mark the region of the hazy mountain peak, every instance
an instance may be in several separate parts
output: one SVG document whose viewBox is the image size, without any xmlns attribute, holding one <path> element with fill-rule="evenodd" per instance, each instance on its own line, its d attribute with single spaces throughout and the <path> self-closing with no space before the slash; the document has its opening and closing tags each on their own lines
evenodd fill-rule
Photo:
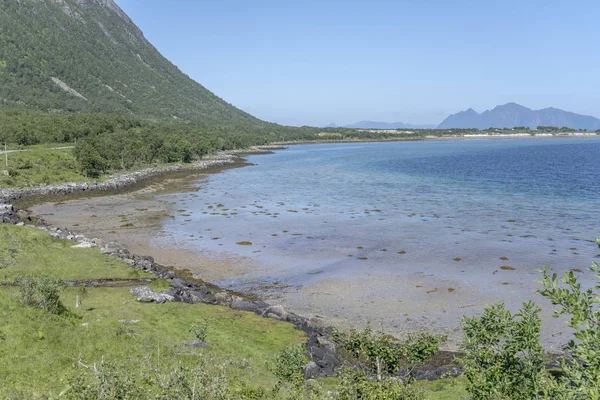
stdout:
<svg viewBox="0 0 600 400">
<path fill-rule="evenodd" d="M 499 105 L 491 110 L 487 110 L 480 114 L 471 109 L 453 114 L 447 117 L 439 126 L 440 129 L 459 128 L 467 128 L 486 129 L 491 127 L 500 128 L 512 128 L 520 126 L 527 127 L 534 129 L 540 126 L 550 126 L 561 127 L 565 126 L 570 128 L 579 129 L 597 130 L 600 129 L 600 119 L 589 116 L 574 113 L 551 107 L 540 110 L 533 110 L 513 102 L 502 105 Z"/>
</svg>

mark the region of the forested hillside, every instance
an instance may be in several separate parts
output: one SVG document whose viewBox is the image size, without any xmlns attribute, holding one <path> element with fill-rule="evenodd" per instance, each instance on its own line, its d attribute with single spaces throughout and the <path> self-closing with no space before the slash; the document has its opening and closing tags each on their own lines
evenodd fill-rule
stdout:
<svg viewBox="0 0 600 400">
<path fill-rule="evenodd" d="M 230 105 L 187 76 L 160 54 L 145 38 L 142 32 L 112 0 L 0 0 L 0 107 L 7 108 L 18 106 L 48 112 L 63 111 L 97 113 L 118 113 L 159 120 L 191 121 L 200 126 L 263 127 L 270 125 Z"/>
</svg>

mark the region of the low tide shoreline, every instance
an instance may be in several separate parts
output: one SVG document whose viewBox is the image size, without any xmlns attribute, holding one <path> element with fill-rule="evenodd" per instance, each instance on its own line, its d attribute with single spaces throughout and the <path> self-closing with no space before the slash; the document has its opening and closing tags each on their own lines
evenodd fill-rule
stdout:
<svg viewBox="0 0 600 400">
<path fill-rule="evenodd" d="M 52 198 L 36 197 L 32 199 L 37 205 L 31 208 L 34 214 L 48 221 L 51 225 L 64 227 L 87 236 L 122 243 L 135 254 L 151 254 L 161 265 L 170 265 L 184 272 L 209 282 L 215 282 L 256 271 L 263 266 L 243 257 L 227 257 L 201 254 L 164 245 L 153 239 L 161 236 L 161 221 L 172 216 L 173 211 L 170 205 L 155 198 L 160 193 L 181 193 L 189 190 L 202 175 L 218 173 L 227 169 L 250 165 L 241 157 L 248 154 L 264 154 L 276 148 L 271 148 L 225 155 L 226 162 L 211 164 L 195 169 L 181 169 L 156 174 L 135 184 L 125 185 L 117 190 L 77 192 L 56 195 Z M 389 320 L 389 313 L 398 306 L 398 301 L 385 303 L 385 310 L 373 310 L 367 298 L 381 291 L 381 286 L 390 285 L 397 278 L 404 281 L 397 284 L 406 284 L 408 289 L 425 286 L 437 287 L 443 285 L 458 289 L 455 293 L 468 293 L 475 288 L 462 288 L 454 282 L 442 282 L 425 277 L 418 281 L 400 277 L 378 276 L 370 275 L 368 281 L 356 279 L 348 284 L 355 288 L 356 298 L 351 299 L 345 294 L 338 291 L 339 282 L 323 282 L 303 292 L 298 292 L 287 297 L 285 304 L 292 310 L 302 315 L 322 318 L 330 324 L 343 330 L 364 325 L 369 318 L 379 328 L 380 321 Z M 400 331 L 431 330 L 440 333 L 450 333 L 452 342 L 444 349 L 456 352 L 460 338 L 460 331 L 431 319 L 428 311 L 437 304 L 420 304 L 421 298 L 415 298 L 413 303 L 404 302 L 403 306 L 418 309 L 424 318 L 407 323 L 408 318 L 397 318 L 395 335 L 399 336 Z M 436 291 L 436 296 L 440 296 L 439 304 L 454 301 L 455 296 L 444 290 Z M 348 305 L 343 314 L 327 305 L 333 301 Z M 561 338 L 557 337 L 548 347 L 552 353 L 559 351 Z M 478 302 L 477 307 L 467 304 L 464 312 L 469 313 L 482 307 Z M 357 314 L 360 307 L 363 314 L 367 311 L 368 319 Z M 18 200 L 25 203 L 30 200 L 24 197 Z M 286 288 L 272 288 L 271 292 Z M 312 297 L 307 301 L 306 293 Z M 443 316 L 449 320 L 451 316 Z"/>
</svg>

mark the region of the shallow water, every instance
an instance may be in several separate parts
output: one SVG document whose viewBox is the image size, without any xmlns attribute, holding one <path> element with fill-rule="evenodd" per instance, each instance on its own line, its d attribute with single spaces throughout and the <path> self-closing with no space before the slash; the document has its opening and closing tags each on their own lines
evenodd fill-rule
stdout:
<svg viewBox="0 0 600 400">
<path fill-rule="evenodd" d="M 585 267 L 597 253 L 591 241 L 599 232 L 600 140 L 573 139 L 567 140 L 474 141 L 347 144 L 295 146 L 275 154 L 248 157 L 253 166 L 224 172 L 198 181 L 197 197 L 166 196 L 181 212 L 163 227 L 182 247 L 219 252 L 224 251 L 252 257 L 256 260 L 285 267 L 273 279 L 305 282 L 336 274 L 360 274 L 366 262 L 379 270 L 404 273 L 430 273 L 453 276 L 463 270 L 471 276 L 481 274 L 481 280 L 494 279 L 487 273 L 507 265 L 521 272 L 533 273 L 546 264 L 558 270 Z M 250 246 L 235 245 L 243 241 L 252 242 Z M 233 284 L 244 285 L 239 278 Z M 532 279 L 521 273 L 522 279 Z"/>
<path fill-rule="evenodd" d="M 535 297 L 537 270 L 547 265 L 559 273 L 574 268 L 585 270 L 598 255 L 598 247 L 591 241 L 599 235 L 600 139 L 527 140 L 371 143 L 294 146 L 274 154 L 248 157 L 252 166 L 205 177 L 195 182 L 196 192 L 164 195 L 160 199 L 172 202 L 176 217 L 164 223 L 165 236 L 154 239 L 164 245 L 210 254 L 217 258 L 223 254 L 243 256 L 264 268 L 217 283 L 240 290 L 250 290 L 275 284 L 306 288 L 330 281 L 336 290 L 353 280 L 377 275 L 381 281 L 427 278 L 431 287 L 425 287 L 429 300 L 405 293 L 420 301 L 436 301 L 431 293 L 439 292 L 437 300 L 448 306 L 457 308 L 504 299 L 513 309 L 525 300 Z M 398 297 L 399 285 L 371 290 L 372 302 Z M 288 296 L 302 297 L 301 290 Z M 303 304 L 297 297 L 293 304 Z"/>
</svg>

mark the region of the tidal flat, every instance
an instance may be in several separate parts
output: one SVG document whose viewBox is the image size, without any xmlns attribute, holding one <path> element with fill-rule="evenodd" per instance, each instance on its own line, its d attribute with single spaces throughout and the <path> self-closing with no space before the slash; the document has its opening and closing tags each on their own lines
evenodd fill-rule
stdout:
<svg viewBox="0 0 600 400">
<path fill-rule="evenodd" d="M 538 269 L 548 265 L 558 273 L 577 269 L 584 276 L 588 265 L 599 257 L 593 241 L 597 233 L 597 216 L 600 210 L 593 184 L 598 181 L 600 141 L 575 139 L 556 141 L 376 143 L 297 146 L 269 155 L 248 157 L 253 166 L 178 180 L 127 194 L 43 204 L 32 210 L 53 225 L 66 227 L 92 237 L 118 241 L 137 254 L 151 254 L 159 263 L 188 270 L 198 277 L 231 289 L 259 294 L 274 303 L 279 302 L 305 316 L 321 316 L 338 328 L 362 327 L 368 320 L 375 327 L 397 336 L 416 330 L 431 330 L 449 335 L 448 349 L 455 350 L 461 338 L 460 316 L 480 313 L 485 306 L 501 300 L 515 311 L 523 301 L 534 300 L 544 309 L 543 342 L 549 352 L 558 352 L 568 336 L 563 322 L 551 318 L 552 307 L 537 292 Z"/>
</svg>

